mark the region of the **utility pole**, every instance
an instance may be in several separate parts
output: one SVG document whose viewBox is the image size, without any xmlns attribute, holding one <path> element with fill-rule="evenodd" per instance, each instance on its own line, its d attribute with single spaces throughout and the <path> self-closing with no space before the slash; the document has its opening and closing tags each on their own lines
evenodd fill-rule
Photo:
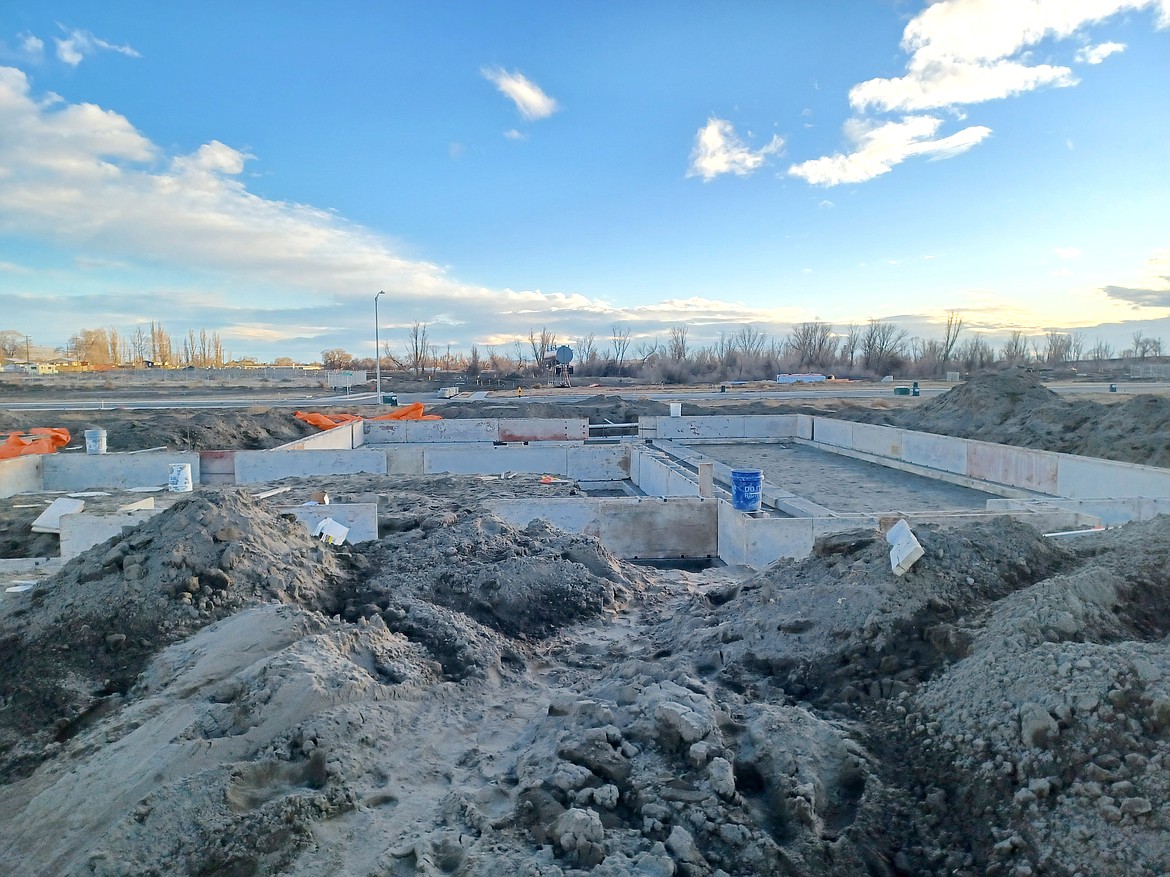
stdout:
<svg viewBox="0 0 1170 877">
<path fill-rule="evenodd" d="M 25 337 L 26 343 L 26 364 L 31 363 L 30 352 L 30 337 L 26 333 Z"/>
<path fill-rule="evenodd" d="M 375 316 L 375 353 L 376 375 L 376 393 L 377 397 L 376 404 L 381 404 L 382 399 L 381 394 L 381 376 L 380 363 L 381 359 L 380 348 L 378 308 L 378 298 L 385 294 L 384 291 L 379 291 L 374 298 Z"/>
</svg>

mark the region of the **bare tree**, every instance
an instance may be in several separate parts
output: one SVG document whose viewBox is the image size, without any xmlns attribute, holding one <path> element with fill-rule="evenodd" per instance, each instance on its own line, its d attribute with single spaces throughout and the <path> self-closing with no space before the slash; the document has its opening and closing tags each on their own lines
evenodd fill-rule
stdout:
<svg viewBox="0 0 1170 877">
<path fill-rule="evenodd" d="M 119 331 L 114 327 L 109 327 L 106 331 L 106 335 L 108 351 L 108 362 L 116 366 L 120 364 L 121 360 L 121 345 Z"/>
<path fill-rule="evenodd" d="M 577 338 L 574 344 L 577 364 L 592 367 L 595 367 L 598 355 L 594 333 L 590 332 Z"/>
<path fill-rule="evenodd" d="M 871 319 L 862 336 L 860 347 L 864 367 L 875 374 L 885 375 L 893 372 L 903 361 L 909 336 L 907 331 L 894 324 L 875 319 Z"/>
<path fill-rule="evenodd" d="M 478 377 L 481 371 L 481 361 L 478 346 L 473 344 L 471 347 L 466 370 L 467 374 L 471 377 Z"/>
<path fill-rule="evenodd" d="M 855 364 L 855 358 L 860 346 L 862 334 L 862 329 L 858 324 L 850 323 L 847 327 L 845 335 L 841 343 L 840 354 L 842 362 L 852 369 Z"/>
<path fill-rule="evenodd" d="M 982 336 L 976 335 L 970 337 L 955 349 L 954 358 L 963 366 L 966 371 L 988 368 L 994 364 L 995 358 L 995 352 L 988 342 Z"/>
<path fill-rule="evenodd" d="M 623 369 L 630 343 L 630 328 L 615 326 L 611 330 L 611 345 L 614 362 L 619 373 Z"/>
<path fill-rule="evenodd" d="M 152 321 L 150 325 L 150 350 L 151 358 L 156 364 L 171 365 L 174 356 L 173 343 L 172 339 L 163 326 Z"/>
<path fill-rule="evenodd" d="M 787 347 L 793 357 L 797 367 L 809 367 L 824 368 L 835 360 L 837 349 L 837 339 L 833 337 L 831 324 L 824 322 L 805 322 L 794 325 L 787 338 Z"/>
<path fill-rule="evenodd" d="M 13 330 L 2 330 L 0 333 L 0 357 L 5 358 L 15 358 L 18 351 L 24 347 L 24 335 Z"/>
<path fill-rule="evenodd" d="M 951 360 L 964 324 L 962 319 L 956 310 L 949 310 L 939 357 L 940 363 L 944 366 Z"/>
<path fill-rule="evenodd" d="M 639 361 L 644 366 L 652 363 L 659 357 L 661 352 L 656 338 L 652 341 L 644 341 L 639 343 L 634 354 Z"/>
<path fill-rule="evenodd" d="M 686 324 L 680 324 L 670 328 L 667 348 L 670 359 L 675 362 L 681 362 L 687 358 L 688 349 L 687 342 L 687 338 L 688 328 Z"/>
<path fill-rule="evenodd" d="M 1043 361 L 1050 364 L 1060 364 L 1069 362 L 1072 339 L 1069 334 L 1051 331 L 1046 334 L 1043 355 Z"/>
<path fill-rule="evenodd" d="M 740 328 L 733 338 L 734 346 L 746 357 L 758 357 L 762 351 L 767 341 L 767 335 L 757 330 L 749 324 Z"/>
<path fill-rule="evenodd" d="M 421 376 L 424 370 L 429 347 L 429 341 L 427 324 L 415 321 L 408 333 L 406 343 L 406 362 L 409 369 L 413 371 L 416 376 Z"/>
<path fill-rule="evenodd" d="M 146 330 L 142 324 L 137 324 L 128 341 L 128 345 L 130 353 L 130 361 L 136 365 L 141 365 L 146 358 L 146 354 L 148 350 L 148 336 Z"/>
<path fill-rule="evenodd" d="M 1001 359 L 1006 365 L 1013 366 L 1025 364 L 1029 361 L 1028 342 L 1022 330 L 1012 330 L 1009 335 L 1001 350 Z"/>
<path fill-rule="evenodd" d="M 529 330 L 528 340 L 532 350 L 534 363 L 534 369 L 538 372 L 543 364 L 548 351 L 556 346 L 556 335 L 543 325 L 538 336 L 534 329 Z"/>
<path fill-rule="evenodd" d="M 1094 362 L 1100 367 L 1101 364 L 1112 359 L 1114 352 L 1112 345 L 1102 339 L 1098 338 L 1094 345 L 1088 352 L 1088 358 Z"/>
</svg>

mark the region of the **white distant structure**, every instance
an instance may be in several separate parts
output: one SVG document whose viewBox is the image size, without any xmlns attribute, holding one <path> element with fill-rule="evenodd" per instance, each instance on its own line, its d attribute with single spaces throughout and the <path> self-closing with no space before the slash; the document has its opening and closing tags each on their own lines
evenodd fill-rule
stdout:
<svg viewBox="0 0 1170 877">
<path fill-rule="evenodd" d="M 814 373 L 800 373 L 798 374 L 777 374 L 775 383 L 782 384 L 811 383 L 817 383 L 827 381 L 826 375 Z"/>
</svg>

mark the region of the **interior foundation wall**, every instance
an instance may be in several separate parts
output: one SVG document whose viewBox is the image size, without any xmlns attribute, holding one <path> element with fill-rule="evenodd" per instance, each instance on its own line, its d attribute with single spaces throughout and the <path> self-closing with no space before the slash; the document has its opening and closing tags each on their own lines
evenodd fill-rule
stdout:
<svg viewBox="0 0 1170 877">
<path fill-rule="evenodd" d="M 193 485 L 201 481 L 200 456 L 199 452 L 163 451 L 162 452 L 118 453 L 99 455 L 65 454 L 60 453 L 44 455 L 42 490 L 76 491 L 89 489 L 164 486 L 168 483 L 171 464 L 190 464 Z"/>
<path fill-rule="evenodd" d="M 0 461 L 0 498 L 43 489 L 43 461 L 46 455 L 29 455 Z"/>
</svg>

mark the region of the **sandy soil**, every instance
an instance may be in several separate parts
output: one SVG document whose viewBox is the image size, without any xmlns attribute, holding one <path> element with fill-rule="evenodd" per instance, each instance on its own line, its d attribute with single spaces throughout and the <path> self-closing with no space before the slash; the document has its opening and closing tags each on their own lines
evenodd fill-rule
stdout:
<svg viewBox="0 0 1170 877">
<path fill-rule="evenodd" d="M 627 566 L 590 539 L 558 532 L 539 522 L 518 530 L 491 517 L 478 503 L 493 491 L 571 491 L 573 487 L 432 476 L 398 481 L 368 475 L 351 493 L 378 498 L 383 537 L 360 547 L 326 547 L 238 489 L 203 490 L 124 536 L 97 547 L 29 593 L 0 597 L 0 871 L 33 875 L 632 875 L 1161 874 L 1169 869 L 1170 659 L 1165 640 L 1170 520 L 1101 533 L 1068 549 L 1011 522 L 918 533 L 928 553 L 904 579 L 892 577 L 884 543 L 872 533 L 826 540 L 816 556 L 753 575 L 726 568 L 699 574 Z M 309 485 L 341 492 L 336 480 Z"/>
<path fill-rule="evenodd" d="M 812 557 L 764 570 L 663 571 L 622 563 L 591 538 L 559 532 L 538 521 L 517 529 L 493 517 L 481 503 L 491 495 L 570 495 L 577 487 L 523 476 L 511 479 L 363 476 L 306 481 L 296 488 L 379 503 L 379 540 L 358 546 L 324 546 L 246 490 L 202 488 L 146 523 L 85 553 L 26 593 L 0 595 L 0 872 L 27 875 L 181 875 L 197 877 L 514 875 L 518 877 L 672 877 L 976 875 L 1162 875 L 1170 872 L 1170 518 L 1057 543 L 1011 521 L 916 531 L 927 553 L 905 577 L 893 577 L 884 540 L 869 531 L 824 539 Z M 980 395 L 967 428 L 1001 412 Z"/>
</svg>

